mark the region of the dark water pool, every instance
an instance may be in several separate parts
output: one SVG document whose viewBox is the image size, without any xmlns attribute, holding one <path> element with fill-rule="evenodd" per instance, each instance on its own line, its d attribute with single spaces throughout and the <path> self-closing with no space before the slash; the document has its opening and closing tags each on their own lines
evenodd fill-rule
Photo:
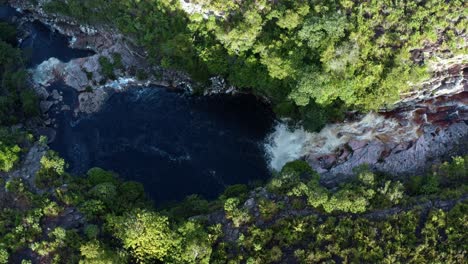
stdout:
<svg viewBox="0 0 468 264">
<path fill-rule="evenodd" d="M 71 165 L 70 170 L 76 173 L 84 173 L 87 169 L 95 166 L 115 171 L 129 180 L 135 180 L 143 183 L 146 190 L 155 201 L 179 200 L 190 194 L 200 194 L 207 198 L 214 198 L 228 185 L 266 179 L 270 176 L 263 150 L 263 141 L 271 129 L 273 121 L 269 109 L 251 96 L 244 95 L 240 96 L 194 97 L 160 88 L 136 88 L 112 95 L 101 112 L 74 122 L 68 117 L 62 116 L 58 135 L 51 147 L 61 153 Z"/>
<path fill-rule="evenodd" d="M 64 62 L 70 61 L 71 59 L 85 57 L 94 54 L 94 51 L 86 50 L 73 49 L 68 46 L 71 39 L 56 32 L 51 31 L 49 27 L 37 21 L 34 22 L 29 22 L 24 24 L 22 30 L 28 32 L 28 36 L 23 40 L 21 42 L 19 46 L 24 52 L 27 58 L 27 66 L 32 67 L 36 66 L 49 58 L 54 57 Z M 0 5 L 0 20 L 9 22 L 13 22 L 14 17 L 20 17 L 23 15 L 10 7 Z"/>
<path fill-rule="evenodd" d="M 25 26 L 33 33 L 28 37 L 22 41 L 20 47 L 25 50 L 29 60 L 28 66 L 33 67 L 50 58 L 54 57 L 64 62 L 67 62 L 73 59 L 90 56 L 95 52 L 88 50 L 71 49 L 68 45 L 71 39 L 55 32 L 51 32 L 48 27 L 41 23 L 36 21 L 37 22 L 29 23 Z M 37 52 L 39 50 L 42 52 Z"/>
<path fill-rule="evenodd" d="M 137 88 L 115 93 L 111 96 L 100 112 L 89 116 L 74 118 L 69 110 L 50 115 L 57 119 L 57 137 L 50 147 L 60 153 L 70 165 L 69 171 L 77 175 L 85 173 L 88 169 L 95 166 L 114 171 L 129 180 L 134 180 L 142 183 L 150 197 L 159 202 L 182 199 L 189 194 L 199 194 L 207 198 L 214 198 L 228 185 L 267 179 L 270 175 L 262 145 L 273 124 L 273 117 L 268 107 L 260 102 L 255 97 L 246 95 L 232 96 L 197 97 L 182 93 L 172 92 L 162 88 Z M 89 51 L 75 50 L 68 47 L 69 39 L 57 33 L 50 32 L 49 28 L 38 22 L 26 24 L 26 29 L 31 32 L 30 37 L 22 41 L 21 48 L 32 51 L 29 63 L 31 68 L 52 57 L 65 61 L 90 55 Z M 77 102 L 77 91 L 62 84 L 57 83 L 48 88 L 50 92 L 55 89 L 63 93 L 65 104 L 73 107 Z M 0 19 L 10 19 L 14 16 L 22 16 L 13 9 L 0 6 Z"/>
</svg>

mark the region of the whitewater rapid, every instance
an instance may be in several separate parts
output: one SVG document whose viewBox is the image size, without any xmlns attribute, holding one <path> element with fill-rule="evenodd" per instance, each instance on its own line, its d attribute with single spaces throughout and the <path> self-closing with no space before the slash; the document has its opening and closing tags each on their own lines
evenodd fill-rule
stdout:
<svg viewBox="0 0 468 264">
<path fill-rule="evenodd" d="M 324 127 L 320 132 L 314 133 L 305 131 L 301 126 L 290 128 L 282 120 L 275 125 L 274 131 L 268 136 L 264 146 L 271 170 L 279 171 L 288 162 L 306 157 L 319 157 L 333 154 L 339 149 L 353 141 L 358 142 L 368 142 L 377 139 L 385 141 L 403 142 L 416 139 L 418 137 L 417 128 L 419 127 L 410 122 L 404 125 L 396 119 L 392 118 L 387 118 L 376 113 L 371 112 L 358 121 L 330 124 Z"/>
<path fill-rule="evenodd" d="M 299 159 L 306 154 L 304 146 L 311 140 L 312 134 L 305 131 L 302 127 L 290 128 L 283 122 L 277 122 L 273 132 L 269 135 L 265 144 L 265 149 L 269 161 L 269 165 L 272 170 L 279 171 L 288 162 Z"/>
</svg>

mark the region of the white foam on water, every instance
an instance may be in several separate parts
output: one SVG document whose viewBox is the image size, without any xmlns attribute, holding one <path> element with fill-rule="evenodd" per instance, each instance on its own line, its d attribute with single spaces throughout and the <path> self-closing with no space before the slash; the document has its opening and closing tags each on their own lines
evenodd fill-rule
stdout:
<svg viewBox="0 0 468 264">
<path fill-rule="evenodd" d="M 269 161 L 269 165 L 271 169 L 278 171 L 288 162 L 305 157 L 318 157 L 334 153 L 341 147 L 353 140 L 363 142 L 368 142 L 374 140 L 400 142 L 416 139 L 418 126 L 411 124 L 403 125 L 393 118 L 385 118 L 384 116 L 374 113 L 369 113 L 359 120 L 345 123 L 329 124 L 323 128 L 320 132 L 316 133 L 307 132 L 301 126 L 291 130 L 284 122 L 277 123 L 274 130 L 268 137 L 264 147 Z"/>
<path fill-rule="evenodd" d="M 269 136 L 264 146 L 269 159 L 269 166 L 274 170 L 279 171 L 287 162 L 295 160 L 305 155 L 305 147 L 307 142 L 311 139 L 312 135 L 311 133 L 305 131 L 302 127 L 292 130 L 285 124 L 281 122 L 276 124 L 275 129 Z"/>
<path fill-rule="evenodd" d="M 125 77 L 120 77 L 116 80 L 114 80 L 106 84 L 105 86 L 110 87 L 114 89 L 120 90 L 128 86 L 128 85 L 136 82 L 134 78 L 130 77 L 131 78 Z"/>
</svg>

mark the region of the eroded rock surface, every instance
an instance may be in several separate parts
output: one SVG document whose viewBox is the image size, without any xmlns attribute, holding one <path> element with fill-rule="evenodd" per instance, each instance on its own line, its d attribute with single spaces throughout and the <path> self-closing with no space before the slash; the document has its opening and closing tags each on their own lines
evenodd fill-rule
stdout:
<svg viewBox="0 0 468 264">
<path fill-rule="evenodd" d="M 305 159 L 318 171 L 322 174 L 324 183 L 333 184 L 345 177 L 353 176 L 353 168 L 360 165 L 367 164 L 372 169 L 398 175 L 422 174 L 432 163 L 448 159 L 452 156 L 466 154 L 468 147 L 468 64 L 463 64 L 461 60 L 453 60 L 440 66 L 432 79 L 422 84 L 423 87 L 408 94 L 391 110 L 383 110 L 377 113 L 371 113 L 356 121 L 326 126 L 320 133 L 310 134 L 305 153 Z"/>
</svg>

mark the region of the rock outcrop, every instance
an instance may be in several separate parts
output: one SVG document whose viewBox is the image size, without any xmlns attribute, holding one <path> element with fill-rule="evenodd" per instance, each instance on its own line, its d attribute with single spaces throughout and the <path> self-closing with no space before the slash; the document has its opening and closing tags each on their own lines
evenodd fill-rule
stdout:
<svg viewBox="0 0 468 264">
<path fill-rule="evenodd" d="M 92 113 L 99 110 L 101 105 L 107 98 L 110 93 L 109 89 L 118 91 L 129 87 L 153 85 L 186 90 L 192 90 L 193 83 L 187 75 L 181 72 L 166 70 L 161 67 L 152 65 L 148 63 L 146 52 L 138 46 L 134 44 L 134 40 L 121 34 L 112 27 L 102 25 L 97 26 L 82 25 L 70 18 L 55 14 L 48 14 L 42 8 L 43 1 L 39 1 L 38 5 L 34 6 L 27 1 L 13 1 L 9 3 L 19 10 L 29 10 L 22 14 L 21 21 L 33 21 L 37 20 L 47 25 L 53 30 L 71 38 L 69 44 L 71 48 L 91 50 L 96 53 L 88 57 L 73 59 L 68 62 L 63 62 L 55 58 L 51 58 L 31 70 L 33 82 L 38 93 L 42 94 L 41 98 L 45 99 L 49 97 L 44 88 L 56 82 L 60 81 L 73 88 L 80 93 L 79 103 L 76 107 L 76 112 Z M 114 69 L 115 80 L 103 76 L 101 64 L 98 59 L 105 57 L 112 63 L 115 55 L 120 56 L 121 66 Z M 139 72 L 149 77 L 143 80 L 138 80 L 134 77 Z M 94 95 L 86 94 L 92 91 Z"/>
<path fill-rule="evenodd" d="M 324 183 L 334 183 L 345 177 L 353 175 L 353 168 L 357 166 L 367 164 L 374 170 L 387 172 L 396 175 L 422 174 L 432 163 L 448 159 L 452 156 L 466 154 L 468 147 L 468 64 L 459 58 L 448 63 L 440 63 L 446 67 L 439 67 L 433 78 L 421 85 L 423 87 L 408 94 L 392 109 L 368 114 L 357 121 L 352 121 L 328 126 L 319 133 L 311 134 L 306 143 L 305 159 L 318 171 L 323 175 Z"/>
<path fill-rule="evenodd" d="M 468 55 L 460 55 L 446 59 L 442 59 L 430 65 L 433 77 L 421 84 L 415 85 L 413 90 L 402 95 L 402 99 L 394 105 L 393 109 L 384 109 L 364 115 L 353 115 L 343 122 L 334 124 L 329 124 L 318 133 L 309 133 L 300 128 L 289 130 L 285 124 L 279 123 L 266 144 L 266 149 L 271 159 L 270 166 L 277 171 L 288 161 L 301 158 L 305 159 L 312 167 L 322 175 L 322 182 L 327 185 L 334 185 L 346 178 L 354 175 L 353 168 L 363 165 L 368 165 L 371 169 L 399 176 L 421 174 L 433 164 L 447 160 L 452 156 L 468 154 Z"/>
</svg>

